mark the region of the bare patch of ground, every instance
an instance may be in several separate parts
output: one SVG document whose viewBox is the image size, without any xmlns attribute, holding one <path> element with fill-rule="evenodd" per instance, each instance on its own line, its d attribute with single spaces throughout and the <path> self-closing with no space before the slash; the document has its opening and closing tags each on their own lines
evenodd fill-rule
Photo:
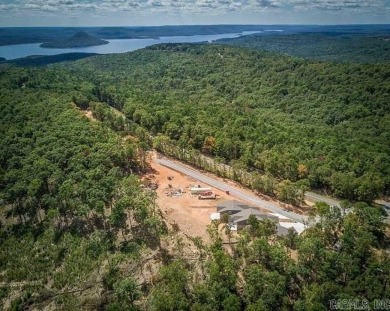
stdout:
<svg viewBox="0 0 390 311">
<path fill-rule="evenodd" d="M 194 186 L 209 187 L 208 185 L 199 182 L 190 177 L 172 170 L 155 162 L 153 156 L 150 164 L 152 172 L 146 176 L 152 183 L 158 183 L 158 188 L 156 189 L 157 197 L 157 203 L 166 219 L 171 223 L 178 224 L 179 230 L 187 235 L 193 237 L 199 236 L 208 241 L 207 226 L 211 223 L 210 218 L 210 214 L 216 212 L 216 203 L 233 198 L 218 189 L 212 188 L 213 193 L 218 195 L 216 200 L 199 200 L 197 196 L 191 196 L 190 188 Z M 174 196 L 176 191 L 178 195 L 181 191 L 181 195 Z"/>
<path fill-rule="evenodd" d="M 92 121 L 96 121 L 95 122 L 97 121 L 95 117 L 93 115 L 92 111 L 89 109 L 85 110 L 80 110 L 82 114 Z"/>
<path fill-rule="evenodd" d="M 211 222 L 210 215 L 216 211 L 216 205 L 221 201 L 234 199 L 241 200 L 218 189 L 212 187 L 184 174 L 178 172 L 161 165 L 154 160 L 159 156 L 156 152 L 151 152 L 149 155 L 150 172 L 144 177 L 148 182 L 157 184 L 158 188 L 156 189 L 157 197 L 157 203 L 162 212 L 164 217 L 169 223 L 177 225 L 180 231 L 189 236 L 194 237 L 199 236 L 208 241 L 207 227 Z M 190 192 L 190 187 L 198 186 L 211 188 L 214 194 L 217 194 L 217 200 L 199 200 L 197 196 L 192 196 Z M 213 175 L 202 171 L 202 173 L 240 188 L 245 191 L 254 194 L 250 190 L 246 189 L 234 182 Z M 262 196 L 261 197 L 287 210 L 292 210 L 291 206 L 286 205 L 268 197 Z M 268 210 L 260 209 L 264 212 L 269 212 Z"/>
</svg>

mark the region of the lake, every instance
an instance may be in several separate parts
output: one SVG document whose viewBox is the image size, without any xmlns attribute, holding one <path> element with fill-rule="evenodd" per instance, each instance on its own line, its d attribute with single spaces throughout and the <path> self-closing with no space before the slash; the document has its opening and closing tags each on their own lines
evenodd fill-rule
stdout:
<svg viewBox="0 0 390 311">
<path fill-rule="evenodd" d="M 41 48 L 39 43 L 14 45 L 0 46 L 0 56 L 9 60 L 34 55 L 54 55 L 73 52 L 96 53 L 100 54 L 121 53 L 132 51 L 156 44 L 163 43 L 184 43 L 209 42 L 225 38 L 236 38 L 244 35 L 248 35 L 256 33 L 260 33 L 260 31 L 247 31 L 240 33 L 235 33 L 211 35 L 178 36 L 165 37 L 161 37 L 157 39 L 150 38 L 140 39 L 118 39 L 108 40 L 109 44 L 97 46 L 78 48 L 61 49 Z"/>
</svg>

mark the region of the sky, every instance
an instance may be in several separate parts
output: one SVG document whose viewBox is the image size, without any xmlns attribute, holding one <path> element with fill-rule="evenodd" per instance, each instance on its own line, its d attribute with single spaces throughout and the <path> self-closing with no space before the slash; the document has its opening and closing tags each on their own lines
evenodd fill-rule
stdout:
<svg viewBox="0 0 390 311">
<path fill-rule="evenodd" d="M 161 25 L 212 24 L 367 24 L 390 24 L 390 0 L 216 0 L 118 0 L 0 0 L 0 26 L 138 26 Z"/>
</svg>

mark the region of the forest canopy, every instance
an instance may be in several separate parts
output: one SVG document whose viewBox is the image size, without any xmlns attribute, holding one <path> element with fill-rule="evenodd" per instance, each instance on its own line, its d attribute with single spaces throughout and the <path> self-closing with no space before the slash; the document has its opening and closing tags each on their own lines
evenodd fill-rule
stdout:
<svg viewBox="0 0 390 311">
<path fill-rule="evenodd" d="M 369 34 L 330 31 L 325 32 L 313 33 L 287 34 L 264 36 L 254 35 L 231 39 L 221 39 L 217 41 L 219 43 L 259 50 L 265 50 L 314 60 L 339 62 L 346 63 L 377 63 L 390 62 L 390 38 L 388 34 Z"/>
<path fill-rule="evenodd" d="M 328 310 L 333 300 L 358 299 L 374 307 L 375 302 L 390 300 L 388 239 L 382 210 L 369 204 L 343 201 L 340 208 L 317 202 L 310 215 L 317 220 L 300 236 L 292 229 L 283 237 L 277 236 L 274 222 L 249 218 L 249 225 L 231 241 L 232 233 L 227 223 L 213 222 L 208 228 L 210 244 L 200 238 L 184 236 L 179 227 L 166 222 L 155 201 L 156 193 L 141 187 L 140 177 L 146 170 L 145 156 L 152 143 L 168 143 L 190 155 L 197 151 L 238 168 L 258 173 L 257 182 L 266 188 L 277 179 L 288 191 L 294 183 L 306 184 L 355 201 L 369 201 L 389 192 L 389 84 L 389 65 L 329 64 L 224 46 L 188 45 L 169 44 L 156 46 L 123 55 L 94 56 L 83 60 L 37 68 L 18 68 L 8 64 L 0 66 L 0 251 L 0 308 L 15 310 L 38 309 L 80 310 L 89 308 L 99 310 L 296 310 Z M 93 121 L 82 115 L 85 109 L 92 110 Z"/>
<path fill-rule="evenodd" d="M 66 294 L 66 289 L 77 287 L 76 293 L 101 288 L 104 293 L 112 289 L 113 284 L 102 286 L 102 279 L 106 279 L 124 255 L 137 257 L 142 249 L 147 250 L 159 243 L 159 234 L 165 230 L 160 217 L 156 212 L 152 197 L 142 189 L 137 173 L 142 172 L 144 159 L 139 156 L 140 146 L 135 142 L 125 141 L 103 124 L 91 122 L 81 114 L 72 101 L 72 93 L 82 81 L 59 70 L 8 68 L 4 66 L 1 70 L 0 115 L 0 218 L 0 309 L 3 309 L 3 299 L 12 291 L 19 293 L 8 308 L 19 311 L 34 303 L 39 310 L 42 302 L 53 304 L 52 309 L 78 310 L 80 302 L 71 294 Z M 118 276 L 114 281 L 121 282 L 125 278 Z M 96 273 L 100 273 L 100 280 L 96 281 Z M 132 218 L 131 227 L 126 224 Z"/>
<path fill-rule="evenodd" d="M 371 201 L 381 195 L 389 194 L 390 178 L 390 124 L 389 120 L 390 64 L 343 64 L 308 61 L 261 51 L 251 51 L 227 46 L 190 44 L 167 44 L 154 46 L 131 53 L 88 58 L 67 66 L 67 70 L 93 84 L 92 96 L 124 112 L 127 118 L 147 129 L 152 135 L 163 134 L 181 146 L 195 149 L 229 163 L 270 175 L 280 180 L 300 181 L 305 179 L 313 189 L 326 190 L 341 198 L 357 201 Z"/>
</svg>

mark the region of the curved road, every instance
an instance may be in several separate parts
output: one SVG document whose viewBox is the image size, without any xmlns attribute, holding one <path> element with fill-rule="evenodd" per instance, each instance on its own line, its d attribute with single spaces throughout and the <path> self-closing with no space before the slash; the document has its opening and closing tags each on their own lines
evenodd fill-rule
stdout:
<svg viewBox="0 0 390 311">
<path fill-rule="evenodd" d="M 301 223 L 305 223 L 309 220 L 307 216 L 301 215 L 286 211 L 277 206 L 276 205 L 261 199 L 257 196 L 246 193 L 235 187 L 228 184 L 209 177 L 185 166 L 184 166 L 172 161 L 164 159 L 155 159 L 158 163 L 169 168 L 185 174 L 194 178 L 200 181 L 223 191 L 228 190 L 231 194 L 248 202 L 252 203 L 270 211 L 274 213 L 278 213 L 295 221 Z"/>
</svg>

